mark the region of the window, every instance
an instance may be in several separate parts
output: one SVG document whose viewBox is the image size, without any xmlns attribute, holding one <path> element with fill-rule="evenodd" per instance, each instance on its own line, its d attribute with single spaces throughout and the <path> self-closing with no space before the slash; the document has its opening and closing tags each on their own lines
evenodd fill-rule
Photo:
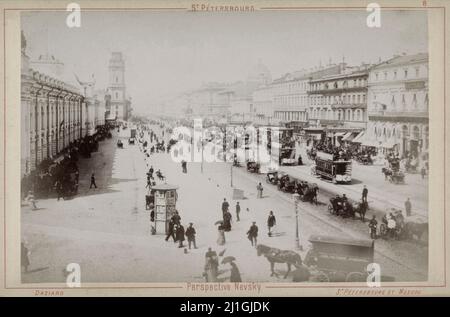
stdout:
<svg viewBox="0 0 450 317">
<path fill-rule="evenodd" d="M 378 80 L 378 73 L 375 73 L 375 78 L 377 82 Z"/>
<path fill-rule="evenodd" d="M 118 83 L 118 77 L 116 75 L 116 83 Z"/>
<path fill-rule="evenodd" d="M 412 103 L 414 108 L 417 108 L 417 101 L 416 94 L 413 95 L 413 99 Z"/>
<path fill-rule="evenodd" d="M 406 68 L 404 71 L 404 78 L 407 78 L 408 76 L 408 71 Z"/>
<path fill-rule="evenodd" d="M 387 76 L 388 76 L 386 71 L 385 73 L 384 71 L 384 80 L 387 80 Z"/>
<path fill-rule="evenodd" d="M 403 93 L 402 95 L 402 104 L 403 108 L 406 107 L 405 95 Z"/>
<path fill-rule="evenodd" d="M 419 67 L 416 67 L 415 70 L 415 76 L 418 77 L 419 77 Z"/>
<path fill-rule="evenodd" d="M 394 71 L 393 74 L 393 78 L 394 80 L 397 79 L 397 71 Z"/>
<path fill-rule="evenodd" d="M 428 98 L 428 94 L 426 94 L 425 97 L 424 104 L 427 109 L 428 107 L 428 102 L 429 104 Z"/>
<path fill-rule="evenodd" d="M 116 99 L 120 98 L 118 96 L 118 92 L 115 93 Z"/>
<path fill-rule="evenodd" d="M 392 108 L 395 108 L 396 104 L 395 100 L 395 96 L 393 94 L 392 98 L 391 103 Z"/>
</svg>

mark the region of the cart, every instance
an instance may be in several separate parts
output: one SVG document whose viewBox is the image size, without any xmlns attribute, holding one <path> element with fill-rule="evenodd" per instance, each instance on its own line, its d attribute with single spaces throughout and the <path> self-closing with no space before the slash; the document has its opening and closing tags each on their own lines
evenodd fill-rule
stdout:
<svg viewBox="0 0 450 317">
<path fill-rule="evenodd" d="M 314 277 L 317 281 L 328 282 L 366 282 L 368 274 L 367 266 L 374 261 L 374 240 L 359 240 L 346 238 L 318 235 L 313 235 L 308 239 L 312 245 L 305 258 L 305 264 L 309 267 L 311 272 L 315 272 Z"/>
</svg>

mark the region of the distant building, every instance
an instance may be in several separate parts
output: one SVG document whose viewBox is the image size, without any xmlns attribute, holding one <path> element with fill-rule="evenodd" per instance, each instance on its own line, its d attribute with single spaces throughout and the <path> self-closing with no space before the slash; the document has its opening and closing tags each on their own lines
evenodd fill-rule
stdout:
<svg viewBox="0 0 450 317">
<path fill-rule="evenodd" d="M 428 54 L 424 53 L 396 56 L 375 66 L 370 70 L 368 84 L 368 121 L 366 134 L 361 145 L 373 146 L 383 151 L 393 151 L 402 155 L 410 154 L 416 157 L 428 153 L 429 141 L 429 118 L 428 113 L 429 109 L 428 86 Z"/>
<path fill-rule="evenodd" d="M 121 52 L 113 52 L 109 61 L 109 81 L 108 90 L 111 97 L 108 106 L 107 110 L 109 114 L 109 118 L 113 117 L 118 120 L 122 120 L 127 121 L 131 115 L 132 108 L 131 107 L 131 101 L 126 92 L 125 75 L 125 62 Z"/>
</svg>

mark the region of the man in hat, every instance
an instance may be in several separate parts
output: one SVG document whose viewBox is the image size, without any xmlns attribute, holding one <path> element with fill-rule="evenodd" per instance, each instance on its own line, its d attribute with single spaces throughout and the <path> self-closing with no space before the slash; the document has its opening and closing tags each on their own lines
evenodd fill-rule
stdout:
<svg viewBox="0 0 450 317">
<path fill-rule="evenodd" d="M 370 235 L 371 239 L 376 239 L 377 233 L 377 227 L 378 221 L 377 223 L 376 217 L 374 214 L 373 216 L 369 223 Z"/>
<path fill-rule="evenodd" d="M 241 208 L 239 202 L 237 202 L 236 205 L 236 221 L 240 221 L 240 217 L 239 216 Z"/>
<path fill-rule="evenodd" d="M 258 192 L 257 196 L 258 198 L 262 198 L 263 192 L 263 187 L 261 183 L 260 182 L 257 186 L 257 194 Z"/>
<path fill-rule="evenodd" d="M 256 226 L 256 222 L 252 222 L 252 226 L 249 229 L 247 233 L 248 238 L 251 242 L 252 246 L 256 246 L 257 245 L 258 227 Z"/>
<path fill-rule="evenodd" d="M 268 234 L 270 238 L 272 235 L 272 229 L 276 224 L 276 219 L 273 213 L 273 211 L 270 211 L 267 222 L 268 228 Z"/>
<path fill-rule="evenodd" d="M 177 247 L 181 248 L 185 246 L 184 245 L 183 243 L 185 239 L 185 231 L 184 227 L 180 224 L 178 224 L 176 230 L 176 239 L 179 243 L 179 246 Z"/>
<path fill-rule="evenodd" d="M 89 189 L 93 188 L 91 187 L 93 186 L 97 189 L 96 181 L 95 176 L 94 172 L 93 174 L 92 172 L 90 180 L 90 185 Z"/>
<path fill-rule="evenodd" d="M 186 230 L 185 234 L 188 240 L 188 246 L 190 250 L 191 248 L 191 244 L 193 244 L 195 250 L 196 248 L 197 250 L 196 242 L 195 238 L 196 232 L 193 226 L 193 223 L 191 222 L 190 221 L 189 226 Z"/>
<path fill-rule="evenodd" d="M 367 202 L 368 190 L 366 186 L 367 185 L 364 185 L 362 193 L 362 200 L 363 204 L 365 202 Z"/>
<path fill-rule="evenodd" d="M 410 198 L 406 198 L 408 199 L 405 202 L 405 206 L 406 216 L 409 216 L 407 217 L 411 216 L 411 211 L 412 207 L 411 205 Z"/>
<path fill-rule="evenodd" d="M 224 200 L 222 204 L 222 208 L 223 216 L 227 210 L 228 212 L 229 204 L 226 199 L 225 197 Z"/>
</svg>

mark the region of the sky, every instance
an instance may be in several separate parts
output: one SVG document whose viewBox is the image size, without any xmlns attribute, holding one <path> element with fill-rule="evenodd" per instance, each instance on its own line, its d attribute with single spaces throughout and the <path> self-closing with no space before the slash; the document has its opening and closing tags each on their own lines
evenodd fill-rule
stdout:
<svg viewBox="0 0 450 317">
<path fill-rule="evenodd" d="M 68 28 L 65 22 L 68 11 L 48 12 L 39 11 L 22 13 L 22 28 L 27 41 L 27 54 L 32 60 L 47 52 L 63 62 L 68 70 L 75 72 L 81 80 L 89 78 L 94 72 L 97 90 L 108 86 L 108 62 L 112 51 L 121 51 L 125 58 L 127 93 L 132 97 L 132 106 L 136 113 L 144 113 L 152 105 L 169 96 L 198 87 L 207 82 L 232 82 L 246 79 L 248 74 L 259 60 L 271 71 L 273 79 L 293 71 L 328 64 L 329 60 L 340 63 L 345 56 L 345 62 L 351 65 L 358 65 L 363 62 L 374 63 L 380 59 L 388 59 L 395 54 L 428 52 L 427 16 L 425 11 L 381 11 L 381 28 L 370 28 L 365 24 L 368 13 L 364 10 L 340 11 L 303 11 L 205 12 L 111 11 L 81 12 L 81 28 Z"/>
</svg>

